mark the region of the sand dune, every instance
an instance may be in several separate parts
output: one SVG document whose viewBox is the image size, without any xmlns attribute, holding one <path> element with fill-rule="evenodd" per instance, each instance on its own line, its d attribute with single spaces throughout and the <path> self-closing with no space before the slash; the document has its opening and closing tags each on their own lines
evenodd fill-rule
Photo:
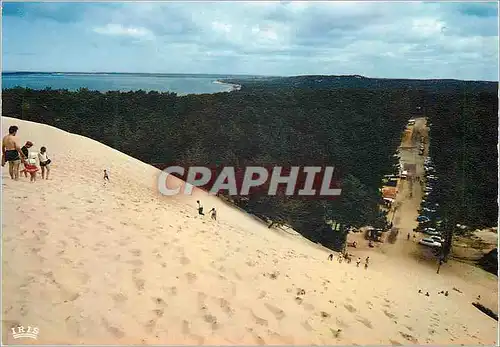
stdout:
<svg viewBox="0 0 500 347">
<path fill-rule="evenodd" d="M 470 305 L 477 295 L 489 297 L 496 294 L 496 278 L 474 271 L 474 282 L 469 275 L 440 274 L 411 259 L 395 258 L 387 254 L 361 249 L 354 256 L 370 256 L 372 265 L 367 269 L 350 264 L 327 261 L 329 252 L 297 236 L 269 229 L 247 214 L 199 191 L 188 197 L 163 197 L 156 193 L 158 170 L 95 141 L 44 125 L 3 117 L 2 133 L 12 124 L 19 125 L 19 141 L 31 140 L 37 149 L 45 145 L 53 161 L 52 179 L 31 184 L 24 178 L 17 182 L 10 180 L 6 168 L 2 169 L 3 211 L 3 343 L 15 344 L 282 344 L 495 344 L 497 323 Z M 37 340 L 13 339 L 9 329 L 16 325 L 37 326 L 40 332 Z M 197 215 L 196 199 L 201 199 L 207 211 L 214 206 L 218 208 L 218 222 Z M 102 169 L 109 170 L 111 183 L 103 185 Z M 419 288 L 430 293 L 429 297 L 417 294 Z M 440 290 L 449 290 L 450 296 L 437 295 Z"/>
</svg>

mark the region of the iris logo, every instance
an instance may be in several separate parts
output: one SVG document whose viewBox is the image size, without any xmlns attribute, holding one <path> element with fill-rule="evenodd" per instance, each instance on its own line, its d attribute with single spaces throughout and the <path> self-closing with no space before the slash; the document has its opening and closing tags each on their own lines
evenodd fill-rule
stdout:
<svg viewBox="0 0 500 347">
<path fill-rule="evenodd" d="M 11 328 L 13 338 L 15 339 L 26 338 L 30 338 L 36 340 L 38 336 L 39 332 L 39 331 L 38 327 L 34 327 L 30 326 L 26 327 L 22 326 L 18 326 L 17 328 Z"/>
</svg>

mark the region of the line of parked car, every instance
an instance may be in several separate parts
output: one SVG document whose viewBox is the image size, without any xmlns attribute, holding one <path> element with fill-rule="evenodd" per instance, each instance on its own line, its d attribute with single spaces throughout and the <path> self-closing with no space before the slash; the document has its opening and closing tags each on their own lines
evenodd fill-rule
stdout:
<svg viewBox="0 0 500 347">
<path fill-rule="evenodd" d="M 419 210 L 419 216 L 417 217 L 418 225 L 415 231 L 420 232 L 428 236 L 419 240 L 419 244 L 431 247 L 439 248 L 443 245 L 444 240 L 440 231 L 441 222 L 441 218 L 438 214 L 438 209 L 439 205 L 433 198 L 433 191 L 437 182 L 438 177 L 435 174 L 435 170 L 430 157 L 426 157 L 424 161 L 425 179 L 424 196 L 421 202 L 421 206 Z"/>
</svg>

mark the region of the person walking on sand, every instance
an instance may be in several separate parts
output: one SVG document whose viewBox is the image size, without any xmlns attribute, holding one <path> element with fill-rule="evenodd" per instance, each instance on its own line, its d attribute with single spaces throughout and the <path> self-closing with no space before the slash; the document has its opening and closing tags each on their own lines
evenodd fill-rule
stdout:
<svg viewBox="0 0 500 347">
<path fill-rule="evenodd" d="M 328 260 L 331 261 L 333 260 L 333 254 L 331 254 L 328 256 Z"/>
<path fill-rule="evenodd" d="M 216 210 L 217 209 L 213 208 L 208 212 L 211 213 L 211 218 L 214 220 L 216 220 Z"/>
<path fill-rule="evenodd" d="M 203 215 L 204 216 L 203 210 L 203 206 L 201 204 L 199 200 L 197 200 L 198 206 L 198 211 L 199 215 Z"/>
<path fill-rule="evenodd" d="M 103 176 L 104 181 L 108 181 L 109 183 L 109 177 L 107 171 L 108 170 L 104 170 L 104 178 Z"/>
<path fill-rule="evenodd" d="M 51 159 L 48 158 L 47 153 L 46 147 L 42 146 L 39 153 L 38 152 L 38 157 L 40 164 L 41 169 L 42 179 L 49 179 L 50 167 Z"/>
<path fill-rule="evenodd" d="M 22 161 L 23 165 L 26 158 L 22 152 L 21 149 L 17 143 L 15 137 L 19 128 L 16 126 L 9 126 L 9 134 L 3 137 L 2 142 L 2 168 L 6 162 L 9 162 L 9 172 L 11 179 L 18 180 L 19 176 L 19 167 Z"/>
<path fill-rule="evenodd" d="M 27 141 L 26 143 L 21 149 L 22 152 L 27 159 L 28 164 L 32 165 L 36 165 L 36 161 L 35 159 L 33 163 L 29 155 L 29 150 L 33 145 L 34 144 L 30 141 Z M 25 164 L 23 164 L 23 168 L 20 171 L 22 175 L 24 173 L 25 178 L 26 177 L 28 177 L 28 170 L 26 170 L 26 168 Z"/>
<path fill-rule="evenodd" d="M 356 266 L 359 267 L 361 262 L 361 258 L 359 256 L 356 262 Z"/>
<path fill-rule="evenodd" d="M 410 233 L 408 233 L 407 236 L 407 240 L 410 240 Z"/>
</svg>

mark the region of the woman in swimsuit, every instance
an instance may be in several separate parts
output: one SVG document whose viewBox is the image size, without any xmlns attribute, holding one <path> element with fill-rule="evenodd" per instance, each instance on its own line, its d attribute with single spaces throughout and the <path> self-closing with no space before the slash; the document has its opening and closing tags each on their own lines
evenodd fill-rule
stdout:
<svg viewBox="0 0 500 347">
<path fill-rule="evenodd" d="M 50 171 L 50 165 L 51 161 L 47 156 L 47 154 L 46 147 L 41 147 L 40 152 L 38 155 L 39 160 L 41 169 L 42 177 L 43 180 L 44 178 L 48 180 Z M 45 172 L 46 170 L 46 174 L 45 176 Z"/>
<path fill-rule="evenodd" d="M 28 164 L 35 165 L 37 161 L 33 162 L 31 161 L 29 155 L 29 150 L 33 145 L 34 144 L 30 141 L 27 141 L 25 145 L 21 148 L 21 151 L 27 159 Z M 25 174 L 23 175 L 26 177 L 27 177 L 28 171 L 25 164 L 22 165 L 24 166 L 20 172 Z"/>
</svg>

